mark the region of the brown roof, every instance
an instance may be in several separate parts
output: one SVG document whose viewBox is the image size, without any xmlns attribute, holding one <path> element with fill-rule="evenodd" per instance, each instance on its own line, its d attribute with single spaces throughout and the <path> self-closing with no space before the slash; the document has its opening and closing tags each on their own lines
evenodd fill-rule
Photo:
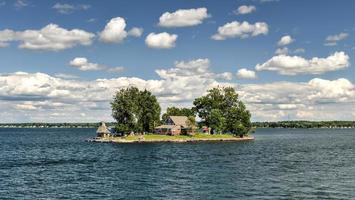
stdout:
<svg viewBox="0 0 355 200">
<path fill-rule="evenodd" d="M 187 124 L 186 123 L 188 119 L 188 117 L 184 116 L 170 116 L 170 118 L 174 123 L 176 125 L 181 126 L 185 128 L 187 127 Z"/>
<path fill-rule="evenodd" d="M 155 127 L 155 129 L 178 129 L 181 127 L 174 125 L 162 125 Z"/>
<path fill-rule="evenodd" d="M 98 133 L 102 133 L 106 134 L 110 133 L 110 132 L 106 126 L 104 122 L 101 122 L 101 124 L 98 128 L 96 132 Z"/>
</svg>

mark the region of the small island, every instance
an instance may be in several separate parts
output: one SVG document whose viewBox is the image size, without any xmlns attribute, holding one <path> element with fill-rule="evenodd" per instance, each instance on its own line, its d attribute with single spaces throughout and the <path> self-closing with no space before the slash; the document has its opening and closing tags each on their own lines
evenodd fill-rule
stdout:
<svg viewBox="0 0 355 200">
<path fill-rule="evenodd" d="M 250 141 L 255 139 L 250 134 L 252 131 L 251 115 L 242 102 L 238 99 L 238 95 L 234 89 L 230 87 L 222 88 L 214 88 L 208 91 L 206 95 L 195 99 L 192 108 L 186 108 L 168 107 L 166 112 L 160 117 L 161 108 L 155 96 L 150 92 L 146 90 L 141 91 L 137 88 L 133 87 L 119 90 L 111 103 L 113 117 L 116 121 L 113 128 L 109 129 L 103 121 L 97 130 L 97 137 L 87 140 L 91 142 L 132 143 L 170 142 L 182 143 L 187 142 L 211 142 L 222 141 L 226 142 L 239 141 Z M 199 122 L 195 121 L 198 116 Z"/>
</svg>

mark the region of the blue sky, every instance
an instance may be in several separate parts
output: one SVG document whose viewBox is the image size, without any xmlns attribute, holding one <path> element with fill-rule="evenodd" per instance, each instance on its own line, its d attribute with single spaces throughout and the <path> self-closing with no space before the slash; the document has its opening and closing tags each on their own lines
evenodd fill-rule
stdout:
<svg viewBox="0 0 355 200">
<path fill-rule="evenodd" d="M 240 1 L 62 1 L 12 1 L 0 0 L 0 84 L 0 108 L 4 122 L 44 121 L 57 122 L 66 121 L 68 116 L 74 116 L 74 121 L 110 120 L 109 102 L 115 90 L 131 85 L 150 89 L 156 94 L 164 109 L 168 106 L 191 106 L 191 101 L 212 86 L 233 86 L 240 91 L 241 97 L 252 112 L 254 121 L 296 119 L 321 120 L 340 119 L 355 120 L 354 99 L 355 95 L 354 84 L 355 72 L 351 64 L 354 63 L 355 33 L 354 14 L 355 1 L 264 1 L 260 0 Z M 171 37 L 176 34 L 176 39 L 164 40 L 161 35 L 157 35 L 158 46 L 146 43 L 150 33 L 160 34 L 165 32 Z M 47 35 L 39 30 L 53 23 L 59 28 Z M 169 25 L 159 25 L 161 16 L 166 12 L 172 19 Z M 67 40 L 74 28 L 82 31 L 82 35 L 75 39 Z M 130 35 L 129 31 L 135 27 L 144 32 L 136 36 Z M 87 97 L 100 89 L 105 98 Z M 215 40 L 212 36 L 217 34 L 219 29 L 225 28 L 225 32 L 219 34 L 224 40 Z M 121 18 L 126 25 L 123 30 L 119 30 L 119 21 L 112 20 Z M 26 30 L 37 31 L 32 39 L 27 36 Z M 106 39 L 101 36 L 104 31 L 114 36 Z M 38 38 L 53 37 L 58 39 L 42 41 Z M 342 114 L 335 113 L 336 108 L 344 109 Z M 58 36 L 59 29 L 69 32 Z M 287 36 L 284 44 L 279 43 L 282 37 Z M 105 29 L 109 23 L 115 21 L 110 29 Z M 233 26 L 227 30 L 226 25 L 234 22 Z M 261 22 L 266 30 L 255 25 Z M 119 34 L 125 35 L 122 39 L 117 38 Z M 65 45 L 58 49 L 54 45 Z M 194 19 L 198 22 L 189 25 Z M 306 92 L 297 91 L 301 88 Z M 160 46 L 165 42 L 167 46 Z M 40 89 L 48 87 L 46 91 Z M 56 91 L 55 95 L 49 91 Z M 180 13 L 177 18 L 174 14 Z M 95 88 L 91 90 L 84 87 Z M 314 60 L 317 56 L 320 60 Z"/>
</svg>

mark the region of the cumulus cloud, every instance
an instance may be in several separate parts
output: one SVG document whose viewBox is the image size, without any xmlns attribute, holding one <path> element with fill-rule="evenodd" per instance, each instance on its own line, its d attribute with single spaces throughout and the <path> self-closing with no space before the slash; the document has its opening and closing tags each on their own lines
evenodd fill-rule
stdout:
<svg viewBox="0 0 355 200">
<path fill-rule="evenodd" d="M 28 116 L 27 121 L 67 121 L 68 117 L 74 122 L 92 121 L 96 122 L 101 120 L 112 121 L 109 103 L 115 91 L 131 86 L 135 86 L 141 89 L 148 89 L 156 95 L 163 108 L 170 106 L 190 106 L 194 98 L 204 94 L 207 89 L 219 86 L 231 86 L 235 88 L 251 112 L 254 120 L 263 121 L 281 120 L 289 118 L 298 119 L 324 120 L 335 119 L 354 119 L 353 115 L 355 103 L 355 85 L 346 79 L 327 80 L 316 78 L 306 82 L 280 82 L 253 84 L 237 84 L 226 82 L 221 82 L 216 79 L 216 74 L 210 71 L 210 61 L 206 58 L 187 61 L 177 61 L 172 68 L 156 70 L 160 78 L 148 80 L 132 77 L 121 77 L 109 79 L 83 80 L 77 79 L 71 80 L 55 77 L 42 73 L 30 73 L 20 72 L 9 74 L 0 74 L 0 116 L 5 120 L 13 119 L 18 120 Z M 85 113 L 84 118 L 81 113 Z M 341 110 L 343 112 L 335 112 Z"/>
<path fill-rule="evenodd" d="M 89 62 L 87 58 L 83 57 L 77 57 L 72 60 L 71 60 L 69 64 L 73 67 L 74 67 L 82 71 L 94 71 L 105 70 L 109 72 L 120 72 L 124 70 L 124 67 L 110 67 L 103 65 Z"/>
<path fill-rule="evenodd" d="M 76 68 L 77 68 L 82 71 L 95 71 L 104 69 L 105 67 L 96 63 L 92 63 L 88 62 L 87 58 L 81 57 L 76 57 L 78 58 L 74 58 L 71 62 L 70 60 L 70 65 Z"/>
<path fill-rule="evenodd" d="M 290 35 L 289 35 L 288 35 L 281 37 L 281 38 L 278 42 L 278 46 L 285 46 L 290 44 L 295 41 L 294 40 Z"/>
<path fill-rule="evenodd" d="M 81 10 L 87 10 L 92 6 L 85 4 L 76 5 L 63 3 L 56 3 L 52 8 L 56 10 L 58 13 L 63 14 L 70 14 L 74 12 L 74 11 Z"/>
<path fill-rule="evenodd" d="M 128 35 L 135 37 L 140 37 L 143 33 L 143 28 L 134 27 L 128 31 Z"/>
<path fill-rule="evenodd" d="M 348 33 L 342 33 L 344 32 L 334 35 L 331 35 L 327 36 L 326 41 L 325 39 L 325 44 L 323 45 L 328 46 L 334 46 L 338 44 L 336 43 L 347 38 L 348 37 Z"/>
<path fill-rule="evenodd" d="M 143 33 L 143 29 L 142 28 L 134 27 L 127 32 L 125 29 L 126 27 L 126 22 L 124 18 L 120 17 L 115 17 L 117 18 L 112 18 L 105 26 L 103 30 L 99 33 L 99 39 L 104 42 L 107 43 L 121 43 L 128 36 L 136 37 L 140 37 Z"/>
<path fill-rule="evenodd" d="M 112 18 L 106 25 L 103 31 L 99 34 L 101 42 L 102 41 L 108 43 L 119 43 L 123 41 L 127 36 L 127 32 L 125 30 L 126 24 L 125 19 L 124 19 L 120 17 L 115 17 L 117 18 Z"/>
<path fill-rule="evenodd" d="M 278 82 L 262 84 L 250 84 L 238 85 L 237 88 L 240 94 L 241 98 L 245 101 L 253 116 L 254 120 L 263 121 L 275 121 L 289 119 L 290 116 L 293 119 L 317 120 L 354 119 L 351 115 L 351 107 L 355 105 L 354 99 L 355 95 L 354 85 L 346 79 L 327 80 L 316 78 L 306 82 Z M 342 110 L 341 114 L 337 110 Z"/>
<path fill-rule="evenodd" d="M 335 53 L 325 58 L 321 58 L 315 57 L 308 60 L 302 57 L 296 56 L 279 55 L 273 57 L 264 63 L 262 64 L 257 64 L 255 68 L 256 70 L 261 71 L 265 70 L 272 71 L 276 71 L 280 74 L 286 75 L 309 74 L 321 74 L 330 71 L 334 71 L 346 68 L 346 67 L 350 66 L 349 56 L 343 52 L 335 52 Z"/>
<path fill-rule="evenodd" d="M 166 32 L 161 32 L 163 33 L 151 33 L 146 37 L 145 42 L 147 46 L 151 48 L 162 49 L 169 49 L 175 47 L 175 43 L 178 37 L 176 34 L 170 34 Z"/>
<path fill-rule="evenodd" d="M 93 39 L 95 35 L 92 33 L 84 31 L 85 30 L 75 29 L 69 30 L 62 28 L 55 24 L 50 24 L 39 30 L 14 31 L 14 30 L 7 29 L 0 31 L 0 43 L 3 47 L 9 45 L 9 42 L 18 41 L 20 42 L 19 47 L 23 49 L 38 50 L 42 50 L 57 51 L 66 49 L 74 47 L 78 45 L 85 45 L 83 46 L 91 45 Z"/>
<path fill-rule="evenodd" d="M 208 18 L 207 8 L 197 8 L 195 9 L 180 9 L 174 12 L 170 13 L 171 12 L 166 12 L 164 13 L 160 16 L 158 25 L 164 27 L 169 27 L 167 28 L 176 27 L 185 27 L 198 25 L 202 23 L 204 19 Z"/>
<path fill-rule="evenodd" d="M 237 38 L 235 37 L 243 38 L 254 37 L 260 35 L 266 35 L 268 32 L 268 25 L 264 22 L 257 22 L 254 24 L 249 24 L 251 23 L 245 21 L 241 23 L 237 21 L 234 21 L 219 27 L 218 30 L 216 34 L 212 36 L 212 39 L 217 40 L 224 40 L 230 38 Z"/>
<path fill-rule="evenodd" d="M 238 9 L 233 12 L 237 15 L 242 15 L 251 13 L 255 11 L 256 11 L 256 7 L 251 5 L 247 6 L 249 5 L 243 5 L 239 7 L 238 8 Z"/>
<path fill-rule="evenodd" d="M 256 78 L 256 74 L 255 71 L 249 70 L 245 68 L 241 68 L 243 69 L 239 69 L 237 73 L 237 77 L 241 79 L 254 79 Z"/>
</svg>

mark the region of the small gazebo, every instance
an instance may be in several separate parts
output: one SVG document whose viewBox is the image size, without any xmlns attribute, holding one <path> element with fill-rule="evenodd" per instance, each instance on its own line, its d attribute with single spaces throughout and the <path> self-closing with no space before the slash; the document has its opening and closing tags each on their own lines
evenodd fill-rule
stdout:
<svg viewBox="0 0 355 200">
<path fill-rule="evenodd" d="M 103 122 L 101 122 L 101 124 L 98 128 L 96 132 L 97 133 L 97 137 L 106 137 L 110 136 L 110 132 L 107 127 L 105 123 Z"/>
</svg>

